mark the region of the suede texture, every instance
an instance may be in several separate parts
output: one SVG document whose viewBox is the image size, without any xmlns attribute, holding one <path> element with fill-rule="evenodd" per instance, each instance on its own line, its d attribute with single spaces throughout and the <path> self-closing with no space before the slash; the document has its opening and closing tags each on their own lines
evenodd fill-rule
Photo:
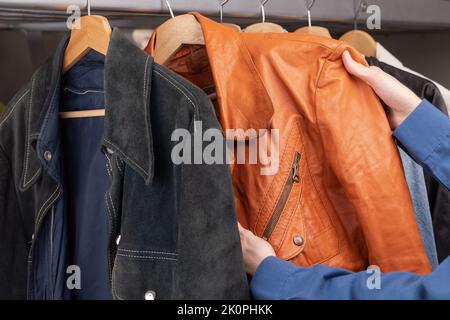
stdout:
<svg viewBox="0 0 450 320">
<path fill-rule="evenodd" d="M 132 44 L 118 29 L 114 28 L 105 62 L 105 107 L 106 111 L 102 141 L 102 151 L 108 159 L 108 169 L 111 173 L 112 185 L 104 196 L 110 220 L 109 261 L 113 297 L 117 299 L 143 299 L 148 291 L 154 291 L 157 299 L 249 299 L 248 284 L 244 268 L 233 198 L 229 167 L 225 164 L 173 164 L 170 155 L 175 142 L 170 140 L 173 129 L 182 128 L 194 134 L 194 121 L 202 121 L 203 129 L 212 128 L 220 129 L 212 104 L 201 90 L 165 68 L 154 63 L 152 58 Z M 15 96 L 0 117 L 0 281 L 0 299 L 27 299 L 27 282 L 32 282 L 34 261 L 33 246 L 37 237 L 41 236 L 40 224 L 57 201 L 62 199 L 61 188 L 54 176 L 59 166 L 44 159 L 45 151 L 59 152 L 59 128 L 58 109 L 62 58 L 68 39 L 67 35 L 61 42 L 52 59 L 34 74 L 29 84 Z"/>
</svg>

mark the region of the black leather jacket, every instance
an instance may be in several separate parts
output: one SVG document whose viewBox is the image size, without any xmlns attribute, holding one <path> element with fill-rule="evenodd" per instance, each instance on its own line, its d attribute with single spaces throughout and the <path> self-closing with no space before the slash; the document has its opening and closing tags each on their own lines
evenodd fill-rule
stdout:
<svg viewBox="0 0 450 320">
<path fill-rule="evenodd" d="M 104 198 L 110 209 L 109 266 L 112 296 L 117 299 L 143 299 L 147 297 L 161 299 L 248 299 L 248 285 L 244 269 L 233 199 L 230 173 L 227 164 L 201 165 L 173 165 L 170 155 L 173 144 L 170 134 L 177 128 L 185 128 L 193 135 L 194 121 L 202 121 L 203 129 L 220 128 L 210 101 L 202 91 L 165 68 L 153 62 L 152 58 L 136 47 L 115 28 L 112 34 L 105 65 L 105 104 L 106 112 L 102 142 L 104 154 L 108 157 L 111 175 L 111 186 Z M 63 188 L 54 177 L 60 161 L 59 118 L 58 114 L 62 57 L 68 40 L 67 35 L 59 45 L 52 59 L 36 71 L 30 83 L 14 97 L 0 117 L 0 299 L 22 299 L 34 296 L 37 280 L 32 274 L 38 262 L 34 252 L 38 239 L 53 237 L 44 226 L 50 213 L 64 196 Z"/>
</svg>

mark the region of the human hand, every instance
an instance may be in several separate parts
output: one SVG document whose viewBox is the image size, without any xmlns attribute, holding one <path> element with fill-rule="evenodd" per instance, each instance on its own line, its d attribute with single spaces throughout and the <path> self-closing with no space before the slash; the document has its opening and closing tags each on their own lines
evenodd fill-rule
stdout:
<svg viewBox="0 0 450 320">
<path fill-rule="evenodd" d="M 274 250 L 270 244 L 266 241 L 253 234 L 252 232 L 244 228 L 238 223 L 241 242 L 246 272 L 251 275 L 254 275 L 258 267 L 265 258 L 269 256 L 275 256 Z"/>
<path fill-rule="evenodd" d="M 355 61 L 348 51 L 344 51 L 342 58 L 343 62 L 348 72 L 366 82 L 385 103 L 390 108 L 386 111 L 391 128 L 394 130 L 409 116 L 421 102 L 421 99 L 413 92 L 393 77 L 383 71 L 379 68 L 374 66 L 367 67 Z"/>
</svg>

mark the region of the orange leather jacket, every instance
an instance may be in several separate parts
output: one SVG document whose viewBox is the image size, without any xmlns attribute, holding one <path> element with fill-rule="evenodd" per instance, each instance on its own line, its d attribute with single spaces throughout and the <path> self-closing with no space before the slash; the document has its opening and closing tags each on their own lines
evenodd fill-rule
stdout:
<svg viewBox="0 0 450 320">
<path fill-rule="evenodd" d="M 376 264 L 383 272 L 408 271 L 424 274 L 431 271 L 415 218 L 399 155 L 386 117 L 379 100 L 370 87 L 347 73 L 341 61 L 341 54 L 347 49 L 360 63 L 367 64 L 362 56 L 350 46 L 335 40 L 292 33 L 241 33 L 194 13 L 203 30 L 206 49 L 195 45 L 181 50 L 165 65 L 201 86 L 213 81 L 216 90 L 219 118 L 224 129 L 279 129 L 279 171 L 273 175 L 261 175 L 262 164 L 234 164 L 232 168 L 236 207 L 239 221 L 257 235 L 266 238 L 273 246 L 278 257 L 302 266 L 321 264 L 357 271 Z M 157 29 L 145 51 L 152 55 L 157 35 Z M 259 138 L 257 134 L 253 136 L 238 136 L 234 139 L 248 141 Z"/>
</svg>

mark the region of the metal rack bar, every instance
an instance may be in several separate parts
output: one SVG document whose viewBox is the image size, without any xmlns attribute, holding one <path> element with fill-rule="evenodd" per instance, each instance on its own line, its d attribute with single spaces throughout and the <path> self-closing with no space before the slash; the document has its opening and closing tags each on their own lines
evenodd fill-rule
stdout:
<svg viewBox="0 0 450 320">
<path fill-rule="evenodd" d="M 368 4 L 378 5 L 381 9 L 382 26 L 397 27 L 403 27 L 408 26 L 414 29 L 450 29 L 450 1 L 446 0 L 367 0 Z M 39 12 L 42 12 L 46 20 L 53 14 L 55 18 L 55 22 L 59 21 L 69 5 L 76 5 L 85 11 L 87 0 L 0 0 L 0 24 L 5 22 L 3 17 L 8 16 L 7 23 L 20 25 L 24 16 L 27 22 L 39 22 Z M 127 17 L 147 15 L 163 15 L 168 16 L 168 10 L 163 0 L 91 0 L 91 9 L 93 13 L 107 15 L 120 14 Z M 353 24 L 355 0 L 316 0 L 311 12 L 313 22 L 320 23 L 324 22 Z M 306 8 L 303 0 L 272 0 L 267 2 L 265 8 L 267 20 L 290 24 L 304 25 L 306 18 Z M 223 9 L 224 21 L 241 19 L 252 21 L 260 19 L 260 13 L 259 0 L 230 0 Z M 169 0 L 175 14 L 197 11 L 209 16 L 217 17 L 219 13 L 218 0 Z M 368 15 L 363 13 L 359 16 L 359 22 L 362 26 Z M 32 18 L 24 13 L 30 14 L 30 10 L 37 15 Z"/>
</svg>

